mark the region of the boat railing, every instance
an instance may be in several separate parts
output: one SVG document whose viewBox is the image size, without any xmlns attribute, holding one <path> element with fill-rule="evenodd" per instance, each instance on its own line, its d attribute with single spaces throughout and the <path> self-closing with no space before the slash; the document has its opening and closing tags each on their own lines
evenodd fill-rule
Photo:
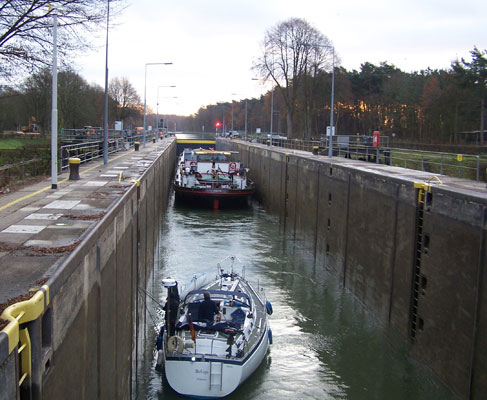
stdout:
<svg viewBox="0 0 487 400">
<path fill-rule="evenodd" d="M 248 281 L 247 280 L 247 284 L 249 288 L 252 292 L 258 301 L 263 305 L 265 304 L 265 297 L 264 300 L 263 300 L 259 293 L 253 288 L 252 284 Z"/>
</svg>

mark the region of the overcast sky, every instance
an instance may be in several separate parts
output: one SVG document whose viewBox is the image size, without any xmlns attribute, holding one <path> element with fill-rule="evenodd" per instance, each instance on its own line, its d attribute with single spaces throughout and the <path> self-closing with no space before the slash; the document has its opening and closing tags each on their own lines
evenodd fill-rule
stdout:
<svg viewBox="0 0 487 400">
<path fill-rule="evenodd" d="M 125 0 L 127 7 L 116 19 L 109 33 L 109 78 L 127 77 L 144 101 L 145 63 L 172 62 L 169 66 L 147 66 L 147 103 L 155 112 L 159 93 L 159 113 L 191 115 L 204 105 L 258 96 L 266 90 L 259 82 L 253 81 L 252 64 L 259 55 L 266 30 L 294 16 L 305 19 L 333 42 L 342 66 L 349 70 L 359 70 L 362 63 L 369 62 L 376 64 L 385 61 L 407 72 L 429 68 L 446 70 L 454 59 L 463 57 L 470 61 L 470 51 L 476 45 L 480 50 L 487 49 L 487 0 L 481 0 L 371 0 L 367 1 L 345 0 L 334 2 L 319 0 Z M 104 33 L 98 40 L 97 50 L 77 59 L 77 68 L 84 79 L 104 86 L 105 60 Z M 177 88 L 157 88 L 174 84 Z"/>
</svg>

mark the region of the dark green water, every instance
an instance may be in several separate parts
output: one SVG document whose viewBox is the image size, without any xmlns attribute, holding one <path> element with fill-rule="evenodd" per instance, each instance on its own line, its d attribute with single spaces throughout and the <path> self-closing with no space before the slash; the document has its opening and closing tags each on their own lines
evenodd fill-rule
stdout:
<svg viewBox="0 0 487 400">
<path fill-rule="evenodd" d="M 428 370 L 409 359 L 405 350 L 394 350 L 388 342 L 386 333 L 350 294 L 341 289 L 335 279 L 314 262 L 312 255 L 303 249 L 300 243 L 285 237 L 276 219 L 255 205 L 245 210 L 217 212 L 170 206 L 162 226 L 157 265 L 154 273 L 153 288 L 155 296 L 162 301 L 164 294 L 160 284 L 162 278 L 173 277 L 183 284 L 202 271 L 216 272 L 216 263 L 229 255 L 235 255 L 247 265 L 246 278 L 266 288 L 267 298 L 272 302 L 274 313 L 270 318 L 274 342 L 266 359 L 254 374 L 228 398 L 232 400 L 257 399 L 386 399 L 402 400 L 419 399 L 453 399 L 454 397 Z M 182 399 L 168 385 L 163 374 L 154 369 L 155 357 L 154 343 L 157 330 L 162 321 L 162 314 L 154 303 L 149 301 L 148 332 L 144 356 L 138 367 L 136 394 L 138 399 Z"/>
</svg>

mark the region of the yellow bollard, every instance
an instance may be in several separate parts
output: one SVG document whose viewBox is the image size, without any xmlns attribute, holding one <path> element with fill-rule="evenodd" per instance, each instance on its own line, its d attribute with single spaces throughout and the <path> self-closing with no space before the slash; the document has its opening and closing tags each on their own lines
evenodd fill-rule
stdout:
<svg viewBox="0 0 487 400">
<path fill-rule="evenodd" d="M 69 167 L 70 171 L 69 180 L 78 180 L 80 179 L 79 170 L 80 162 L 81 162 L 79 158 L 69 158 L 68 163 L 69 161 Z"/>
</svg>

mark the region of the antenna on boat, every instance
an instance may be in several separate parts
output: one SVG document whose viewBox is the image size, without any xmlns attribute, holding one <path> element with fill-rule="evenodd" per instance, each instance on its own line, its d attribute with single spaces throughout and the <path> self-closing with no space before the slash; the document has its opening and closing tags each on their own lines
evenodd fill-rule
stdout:
<svg viewBox="0 0 487 400">
<path fill-rule="evenodd" d="M 232 261 L 231 265 L 231 269 L 232 279 L 233 279 L 234 268 L 235 256 L 230 256 L 231 261 Z"/>
</svg>

